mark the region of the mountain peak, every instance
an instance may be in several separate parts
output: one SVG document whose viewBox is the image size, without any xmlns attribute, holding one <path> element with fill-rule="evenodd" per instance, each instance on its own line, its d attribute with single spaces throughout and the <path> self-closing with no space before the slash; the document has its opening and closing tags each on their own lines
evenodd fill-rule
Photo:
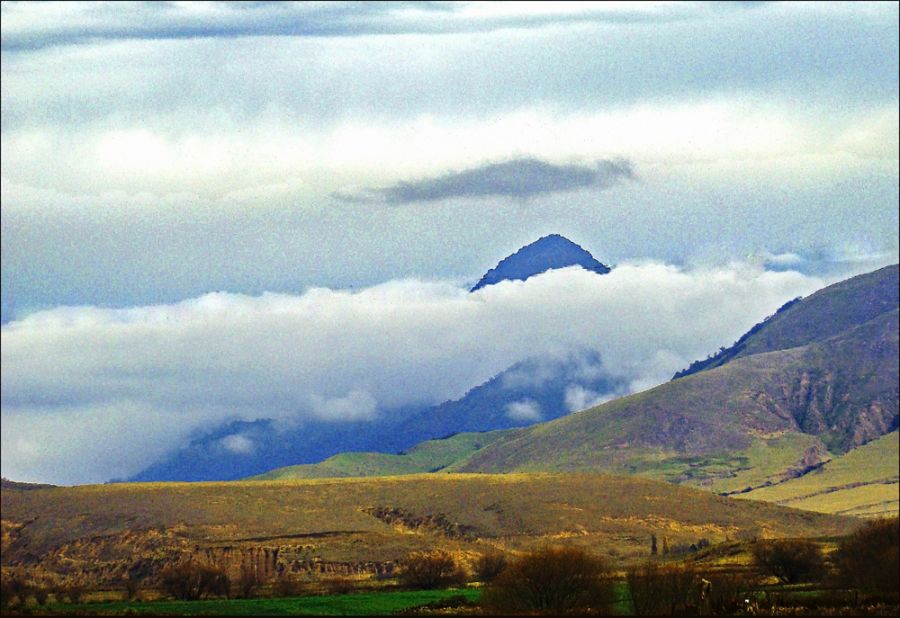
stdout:
<svg viewBox="0 0 900 618">
<path fill-rule="evenodd" d="M 506 280 L 518 280 L 523 281 L 535 275 L 554 269 L 563 268 L 576 265 L 598 274 L 605 274 L 610 271 L 609 267 L 599 262 L 587 251 L 577 244 L 559 234 L 554 233 L 542 237 L 502 260 L 485 274 L 471 290 L 473 292 L 481 288 Z"/>
</svg>

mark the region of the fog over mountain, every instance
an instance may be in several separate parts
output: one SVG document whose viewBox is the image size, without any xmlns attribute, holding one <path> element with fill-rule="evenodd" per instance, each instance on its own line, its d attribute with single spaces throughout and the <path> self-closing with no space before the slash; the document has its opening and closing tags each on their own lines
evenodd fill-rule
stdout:
<svg viewBox="0 0 900 618">
<path fill-rule="evenodd" d="M 196 432 L 209 432 L 231 421 L 265 419 L 288 429 L 306 422 L 378 424 L 408 406 L 432 405 L 463 396 L 465 392 L 526 358 L 558 357 L 576 349 L 594 350 L 610 378 L 622 382 L 624 393 L 659 384 L 692 360 L 735 340 L 741 333 L 788 300 L 821 287 L 824 281 L 792 271 L 774 272 L 736 264 L 728 268 L 687 270 L 661 263 L 622 263 L 603 276 L 575 267 L 552 270 L 524 281 L 505 281 L 473 292 L 448 282 L 394 281 L 356 291 L 313 288 L 299 296 L 266 294 L 257 297 L 220 293 L 172 304 L 118 310 L 73 306 L 40 312 L 2 327 L 2 471 L 10 479 L 67 483 L 100 481 L 132 475 L 187 443 Z M 253 433 L 221 436 L 223 448 L 238 454 L 254 451 Z M 591 401 L 593 387 L 576 384 L 568 395 L 569 402 Z M 522 406 L 511 412 L 523 416 Z"/>
<path fill-rule="evenodd" d="M 290 3 L 289 2 L 0 3 L 0 147 L 1 472 L 17 481 L 78 483 L 128 477 L 190 457 L 200 447 L 211 467 L 257 466 L 262 453 L 302 431 L 323 446 L 339 435 L 345 446 L 429 409 L 460 412 L 460 426 L 477 416 L 465 394 L 481 385 L 497 396 L 485 421 L 526 424 L 663 381 L 735 339 L 784 303 L 840 279 L 897 262 L 900 188 L 900 38 L 897 3 L 504 3 L 494 2 Z M 577 361 L 543 390 L 501 388 L 531 362 L 538 373 L 572 358 L 592 358 L 596 381 L 577 378 Z"/>
</svg>

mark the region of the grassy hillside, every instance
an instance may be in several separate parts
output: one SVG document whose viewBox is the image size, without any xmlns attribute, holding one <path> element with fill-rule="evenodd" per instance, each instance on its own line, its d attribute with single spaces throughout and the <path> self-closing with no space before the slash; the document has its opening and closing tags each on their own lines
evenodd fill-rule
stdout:
<svg viewBox="0 0 900 618">
<path fill-rule="evenodd" d="M 896 515 L 900 509 L 900 444 L 897 430 L 885 436 L 851 451 L 826 463 L 816 471 L 780 484 L 764 487 L 742 494 L 737 497 L 769 501 L 789 506 L 822 512 L 869 516 Z"/>
<path fill-rule="evenodd" d="M 75 577 L 94 582 L 113 581 L 135 570 L 151 576 L 166 563 L 188 553 L 235 570 L 252 560 L 270 577 L 280 568 L 313 573 L 370 573 L 389 568 L 410 551 L 442 547 L 467 560 L 495 546 L 512 552 L 550 543 L 566 543 L 584 546 L 626 562 L 646 557 L 651 534 L 666 535 L 673 545 L 706 538 L 714 543 L 751 536 L 815 536 L 844 534 L 855 525 L 852 519 L 798 511 L 766 503 L 725 498 L 697 490 L 639 478 L 586 474 L 565 475 L 553 474 L 469 475 L 445 474 L 352 479 L 173 484 L 122 484 L 47 489 L 36 491 L 4 490 L 2 494 L 3 533 L 2 562 L 4 566 L 24 565 L 63 577 Z"/>
<path fill-rule="evenodd" d="M 298 465 L 275 469 L 264 474 L 251 477 L 246 480 L 262 480 L 386 476 L 433 472 L 445 469 L 452 464 L 459 464 L 467 460 L 470 455 L 508 434 L 508 429 L 490 432 L 457 434 L 444 439 L 426 441 L 401 454 L 391 454 L 368 452 L 338 454 L 317 464 Z"/>
<path fill-rule="evenodd" d="M 824 461 L 854 445 L 873 439 L 896 427 L 898 412 L 898 337 L 896 309 L 831 339 L 799 348 L 751 356 L 562 418 L 514 432 L 472 455 L 466 463 L 451 468 L 467 471 L 601 470 L 642 474 L 651 477 L 706 486 L 719 491 L 734 491 L 778 480 Z"/>
<path fill-rule="evenodd" d="M 831 337 L 870 320 L 885 312 L 895 309 L 900 301 L 900 275 L 899 265 L 892 265 L 873 272 L 857 276 L 822 289 L 799 302 L 795 301 L 788 303 L 774 315 L 755 326 L 732 346 L 722 350 L 711 358 L 693 363 L 690 368 L 676 374 L 676 378 L 721 366 L 735 359 L 751 355 L 802 346 Z"/>
</svg>

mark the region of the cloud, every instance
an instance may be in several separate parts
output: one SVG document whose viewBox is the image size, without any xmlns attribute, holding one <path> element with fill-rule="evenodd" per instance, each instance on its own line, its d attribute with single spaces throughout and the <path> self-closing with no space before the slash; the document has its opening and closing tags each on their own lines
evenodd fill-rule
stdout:
<svg viewBox="0 0 900 618">
<path fill-rule="evenodd" d="M 377 401 L 367 392 L 360 390 L 352 390 L 345 396 L 341 397 L 325 398 L 315 394 L 311 395 L 311 402 L 310 409 L 313 415 L 321 420 L 334 421 L 370 420 L 374 418 L 377 407 Z"/>
<path fill-rule="evenodd" d="M 631 162 L 623 159 L 597 161 L 594 166 L 571 165 L 557 165 L 535 158 L 528 157 L 497 163 L 492 163 L 469 169 L 414 181 L 401 182 L 385 188 L 375 190 L 369 189 L 356 193 L 336 193 L 335 197 L 347 201 L 373 201 L 379 198 L 388 204 L 402 204 L 442 200 L 450 198 L 510 197 L 525 198 L 548 193 L 563 192 L 586 188 L 605 188 L 622 179 L 633 179 L 634 175 Z"/>
<path fill-rule="evenodd" d="M 572 412 L 589 408 L 610 400 L 624 393 L 599 393 L 576 383 L 568 386 L 565 391 L 564 400 L 567 409 Z"/>
<path fill-rule="evenodd" d="M 2 474 L 12 478 L 72 483 L 127 477 L 186 443 L 193 432 L 211 430 L 229 421 L 267 418 L 294 425 L 310 420 L 365 420 L 375 424 L 402 406 L 432 404 L 455 398 L 525 358 L 565 355 L 570 350 L 593 350 L 582 362 L 585 381 L 601 369 L 642 388 L 664 380 L 693 360 L 734 341 L 748 328 L 788 300 L 821 287 L 823 280 L 791 271 L 771 272 L 745 265 L 688 270 L 656 262 L 624 263 L 602 277 L 575 267 L 551 271 L 522 282 L 505 282 L 474 292 L 446 281 L 398 280 L 354 291 L 313 288 L 300 295 L 266 293 L 259 296 L 214 293 L 176 303 L 127 308 L 62 307 L 32 314 L 0 328 L 0 414 L 2 418 Z"/>
<path fill-rule="evenodd" d="M 708 12 L 701 4 L 652 2 L 623 5 L 615 3 L 565 3 L 560 5 L 519 3 L 501 3 L 414 2 L 369 3 L 359 2 L 233 2 L 162 2 L 121 4 L 106 2 L 79 3 L 74 5 L 50 1 L 43 6 L 26 3 L 3 3 L 2 48 L 7 51 L 39 49 L 52 46 L 91 43 L 99 40 L 150 39 L 230 38 L 251 36 L 340 37 L 380 34 L 431 34 L 490 31 L 500 28 L 533 28 L 562 23 L 593 22 L 610 23 L 657 22 L 701 16 Z"/>
<path fill-rule="evenodd" d="M 540 406 L 537 402 L 531 399 L 524 399 L 507 404 L 504 409 L 507 417 L 515 421 L 530 422 L 538 422 L 543 419 Z"/>
<path fill-rule="evenodd" d="M 255 451 L 256 445 L 254 441 L 246 436 L 241 434 L 231 434 L 219 440 L 219 443 L 230 453 L 242 455 L 251 454 Z"/>
</svg>

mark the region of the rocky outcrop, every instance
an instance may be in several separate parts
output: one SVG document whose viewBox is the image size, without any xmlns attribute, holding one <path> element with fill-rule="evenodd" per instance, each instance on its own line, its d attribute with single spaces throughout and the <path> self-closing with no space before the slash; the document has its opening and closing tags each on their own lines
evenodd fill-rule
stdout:
<svg viewBox="0 0 900 618">
<path fill-rule="evenodd" d="M 360 510 L 394 527 L 413 532 L 428 533 L 436 533 L 448 538 L 470 540 L 476 538 L 476 529 L 472 526 L 451 521 L 442 513 L 419 515 L 393 507 L 372 507 Z"/>
</svg>

